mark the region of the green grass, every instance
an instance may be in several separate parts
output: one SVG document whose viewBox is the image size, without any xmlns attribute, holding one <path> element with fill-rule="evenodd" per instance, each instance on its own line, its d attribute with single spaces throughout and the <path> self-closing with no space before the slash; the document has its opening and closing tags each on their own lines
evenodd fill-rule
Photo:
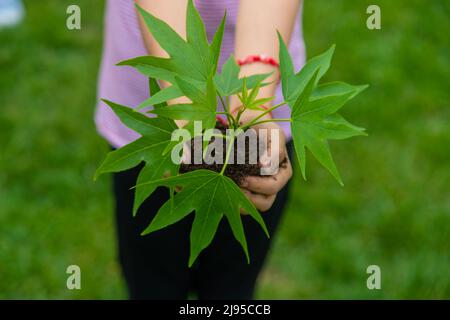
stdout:
<svg viewBox="0 0 450 320">
<path fill-rule="evenodd" d="M 365 27 L 366 9 L 371 1 L 338 1 L 316 0 L 305 2 L 304 27 L 309 56 L 322 52 L 334 42 L 337 46 L 333 66 L 324 80 L 340 79 L 352 83 L 369 83 L 371 87 L 347 106 L 343 112 L 349 120 L 368 129 L 369 136 L 331 144 L 345 184 L 343 189 L 309 156 L 307 183 L 296 176 L 289 205 L 267 266 L 261 278 L 257 297 L 298 299 L 321 298 L 450 298 L 450 124 L 448 84 L 450 67 L 448 34 L 450 6 L 448 1 L 378 1 L 382 11 L 382 30 L 370 31 Z M 94 183 L 91 177 L 107 151 L 107 145 L 96 133 L 92 118 L 96 99 L 96 80 L 101 50 L 103 1 L 76 1 L 82 9 L 82 31 L 70 31 L 65 28 L 66 7 L 74 1 L 29 1 L 26 21 L 18 28 L 0 31 L 0 298 L 120 299 L 127 297 L 116 260 L 110 181 L 106 176 Z M 76 264 L 82 268 L 82 291 L 66 290 L 66 266 Z M 371 291 L 366 288 L 366 267 L 372 264 L 380 265 L 382 272 L 382 289 Z"/>
</svg>

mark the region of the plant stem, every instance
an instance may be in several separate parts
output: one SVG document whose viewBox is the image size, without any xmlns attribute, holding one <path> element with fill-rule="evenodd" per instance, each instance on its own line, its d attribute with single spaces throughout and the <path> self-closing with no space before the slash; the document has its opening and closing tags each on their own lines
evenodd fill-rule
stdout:
<svg viewBox="0 0 450 320">
<path fill-rule="evenodd" d="M 220 100 L 222 104 L 224 111 L 225 112 L 217 112 L 217 114 L 225 114 L 227 118 L 228 123 L 231 124 L 234 120 L 231 115 L 229 109 L 229 100 L 227 96 L 226 101 L 226 103 L 224 100 L 222 96 L 217 92 Z"/>
<path fill-rule="evenodd" d="M 249 127 L 253 125 L 261 118 L 265 115 L 282 106 L 286 104 L 286 101 L 284 101 L 280 103 L 275 105 L 272 107 L 266 110 L 249 122 L 250 123 L 245 124 L 245 127 Z"/>
<path fill-rule="evenodd" d="M 218 137 L 228 140 L 229 138 L 229 136 L 221 134 L 212 134 L 212 137 Z"/>
<path fill-rule="evenodd" d="M 243 130 L 244 130 L 252 126 L 264 123 L 273 122 L 289 122 L 293 121 L 289 118 L 277 118 L 275 119 L 270 119 L 259 121 L 249 124 L 246 124 L 240 128 Z"/>
<path fill-rule="evenodd" d="M 243 105 L 242 107 L 244 108 L 239 108 L 236 118 L 236 122 L 239 129 L 239 122 L 242 114 L 245 110 L 247 108 Z"/>
<path fill-rule="evenodd" d="M 235 132 L 234 130 L 231 136 L 228 141 L 229 145 L 228 146 L 226 157 L 222 168 L 220 172 L 220 175 L 223 175 L 228 164 L 228 162 L 230 157 L 231 151 L 233 148 L 235 137 Z"/>
<path fill-rule="evenodd" d="M 217 92 L 217 96 L 218 95 L 222 105 L 225 112 L 228 112 L 226 103 L 225 102 L 222 96 Z"/>
<path fill-rule="evenodd" d="M 286 104 L 286 100 L 278 104 L 277 104 L 261 113 L 261 114 L 248 123 L 242 126 L 239 126 L 239 120 L 241 115 L 244 110 L 239 110 L 236 118 L 234 118 L 229 109 L 229 96 L 226 97 L 226 103 L 221 95 L 219 93 L 219 97 L 225 111 L 223 112 L 217 112 L 217 114 L 226 114 L 228 122 L 233 129 L 240 129 L 244 130 L 253 125 L 258 124 L 269 122 L 289 122 L 292 120 L 287 118 L 277 119 L 271 119 L 259 121 L 263 116 L 280 107 Z M 222 135 L 217 135 L 228 140 L 229 145 L 227 151 L 225 160 L 222 168 L 219 175 L 223 175 L 228 164 L 232 149 L 233 149 L 235 137 L 235 130 L 230 137 Z"/>
</svg>

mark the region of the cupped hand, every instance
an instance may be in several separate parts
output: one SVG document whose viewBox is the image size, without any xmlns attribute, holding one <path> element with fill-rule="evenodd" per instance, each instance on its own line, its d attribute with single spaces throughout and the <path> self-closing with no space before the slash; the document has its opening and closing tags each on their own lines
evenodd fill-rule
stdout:
<svg viewBox="0 0 450 320">
<path fill-rule="evenodd" d="M 260 156 L 259 160 L 261 167 L 265 169 L 265 175 L 259 176 L 247 176 L 241 183 L 240 187 L 247 197 L 255 206 L 259 211 L 263 212 L 269 210 L 275 201 L 277 194 L 286 184 L 292 176 L 292 168 L 286 148 L 286 140 L 284 132 L 275 122 L 265 122 L 251 127 L 259 132 L 262 128 L 267 130 L 267 139 L 265 144 L 266 148 L 262 153 L 260 149 Z M 244 115 L 242 119 L 244 123 L 255 117 L 253 115 Z"/>
</svg>

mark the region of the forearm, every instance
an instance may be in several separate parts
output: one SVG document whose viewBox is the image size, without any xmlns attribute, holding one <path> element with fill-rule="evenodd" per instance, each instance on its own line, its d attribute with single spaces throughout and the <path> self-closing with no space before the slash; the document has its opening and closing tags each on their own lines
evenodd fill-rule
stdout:
<svg viewBox="0 0 450 320">
<path fill-rule="evenodd" d="M 136 3 L 144 9 L 156 17 L 166 22 L 173 29 L 184 38 L 186 37 L 186 16 L 187 0 L 135 0 Z M 142 36 L 149 55 L 161 57 L 168 57 L 167 53 L 159 45 L 155 40 L 145 25 L 142 17 L 139 15 L 139 23 Z"/>
<path fill-rule="evenodd" d="M 250 55 L 259 54 L 265 54 L 278 60 L 278 44 L 277 31 L 280 33 L 286 43 L 289 43 L 301 0 L 240 0 L 236 29 L 235 46 L 235 55 L 237 59 L 242 59 Z M 273 82 L 269 85 L 261 88 L 259 96 L 264 97 L 274 96 L 279 76 L 277 68 L 268 64 L 258 63 L 253 63 L 241 66 L 241 76 L 246 76 L 261 73 L 268 73 L 273 72 L 273 74 L 268 80 Z M 233 104 L 237 104 L 236 99 Z"/>
<path fill-rule="evenodd" d="M 185 39 L 186 37 L 186 18 L 187 0 L 135 0 L 136 3 L 151 14 L 165 22 L 181 36 Z M 148 52 L 150 56 L 165 57 L 169 57 L 166 51 L 158 44 L 146 26 L 142 16 L 138 15 L 140 28 L 143 40 Z M 191 101 L 187 98 L 183 96 L 167 102 L 168 104 L 187 103 Z M 180 120 L 176 120 L 176 123 L 181 127 L 185 125 L 187 121 Z M 171 85 L 165 81 L 160 81 L 161 87 L 167 87 Z"/>
</svg>

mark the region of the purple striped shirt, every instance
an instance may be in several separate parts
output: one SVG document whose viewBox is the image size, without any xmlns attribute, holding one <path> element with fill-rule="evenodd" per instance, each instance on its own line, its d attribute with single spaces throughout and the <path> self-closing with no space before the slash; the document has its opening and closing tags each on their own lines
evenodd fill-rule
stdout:
<svg viewBox="0 0 450 320">
<path fill-rule="evenodd" d="M 148 54 L 141 36 L 137 15 L 133 0 L 108 0 L 106 8 L 103 51 L 98 86 L 98 97 L 110 100 L 123 105 L 134 107 L 149 97 L 148 82 L 146 77 L 130 67 L 115 66 L 116 62 Z M 239 0 L 196 0 L 195 4 L 205 24 L 208 37 L 210 41 L 223 16 L 224 11 L 227 10 L 227 20 L 222 45 L 219 68 L 234 51 L 234 36 Z M 117 148 L 129 143 L 138 138 L 139 134 L 126 127 L 106 104 L 99 102 L 96 109 L 95 120 L 98 132 L 112 145 Z M 305 64 L 305 52 L 301 26 L 301 11 L 300 11 L 294 28 L 289 48 L 297 71 Z M 289 116 L 289 108 L 285 106 L 274 111 L 274 117 L 285 118 Z M 280 86 L 277 87 L 275 103 L 282 102 L 282 95 Z M 290 129 L 288 123 L 279 123 L 290 138 Z"/>
</svg>

